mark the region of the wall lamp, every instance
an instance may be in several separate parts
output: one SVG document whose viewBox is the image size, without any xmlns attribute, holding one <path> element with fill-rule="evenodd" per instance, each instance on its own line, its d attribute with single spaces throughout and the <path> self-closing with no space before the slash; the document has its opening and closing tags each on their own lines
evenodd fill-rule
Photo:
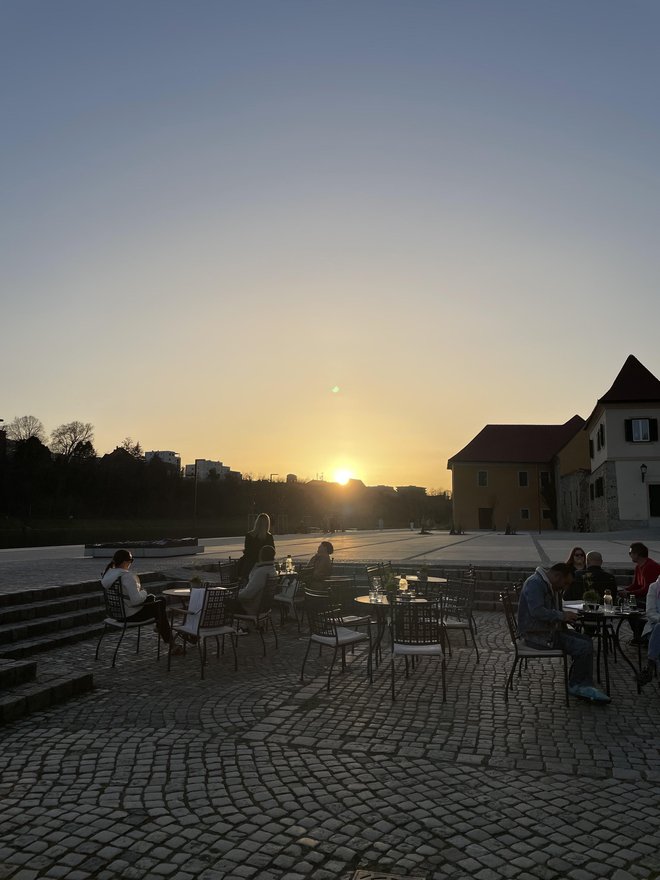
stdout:
<svg viewBox="0 0 660 880">
<path fill-rule="evenodd" d="M 648 468 L 646 464 L 642 463 L 640 466 L 641 480 L 644 484 Z"/>
</svg>

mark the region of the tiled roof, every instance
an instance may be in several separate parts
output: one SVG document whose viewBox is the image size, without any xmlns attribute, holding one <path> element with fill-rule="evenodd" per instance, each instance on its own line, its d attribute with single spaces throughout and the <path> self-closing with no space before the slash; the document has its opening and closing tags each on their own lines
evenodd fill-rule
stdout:
<svg viewBox="0 0 660 880">
<path fill-rule="evenodd" d="M 475 463 L 479 462 L 500 463 L 549 463 L 552 459 L 586 424 L 580 416 L 576 415 L 562 425 L 488 425 L 466 446 L 449 460 L 448 467 L 455 463 Z"/>
<path fill-rule="evenodd" d="M 660 402 L 660 381 L 635 357 L 631 353 L 626 360 L 610 389 L 598 400 L 598 404 L 646 402 Z"/>
</svg>

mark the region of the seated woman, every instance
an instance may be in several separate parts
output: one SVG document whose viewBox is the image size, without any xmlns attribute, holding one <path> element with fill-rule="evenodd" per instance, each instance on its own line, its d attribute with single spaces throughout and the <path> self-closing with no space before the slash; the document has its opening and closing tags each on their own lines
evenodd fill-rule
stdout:
<svg viewBox="0 0 660 880">
<path fill-rule="evenodd" d="M 648 648 L 648 659 L 646 668 L 638 675 L 639 685 L 645 685 L 651 681 L 656 671 L 656 665 L 660 655 L 660 577 L 655 582 L 650 585 L 646 598 L 646 623 L 642 633 L 642 637 L 649 635 Z"/>
<path fill-rule="evenodd" d="M 157 597 L 143 590 L 138 576 L 129 571 L 133 561 L 133 555 L 126 549 L 118 549 L 102 575 L 101 584 L 105 589 L 121 580 L 122 601 L 127 619 L 132 622 L 153 619 L 155 623 L 160 636 L 167 645 L 173 639 L 166 611 L 166 599 L 161 596 Z M 175 653 L 183 649 L 177 648 Z"/>
<path fill-rule="evenodd" d="M 312 589 L 323 588 L 325 580 L 331 575 L 332 569 L 332 561 L 331 556 L 335 549 L 330 541 L 322 541 L 317 549 L 317 553 L 310 559 L 305 569 L 309 572 L 311 568 L 311 581 L 310 585 Z"/>
</svg>

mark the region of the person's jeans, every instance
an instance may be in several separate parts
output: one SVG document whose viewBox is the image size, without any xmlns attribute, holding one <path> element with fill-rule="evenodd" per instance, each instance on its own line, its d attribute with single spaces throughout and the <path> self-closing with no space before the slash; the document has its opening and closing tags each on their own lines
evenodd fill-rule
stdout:
<svg viewBox="0 0 660 880">
<path fill-rule="evenodd" d="M 156 597 L 150 594 L 149 595 L 138 611 L 127 618 L 130 621 L 136 621 L 154 619 L 160 636 L 166 644 L 171 640 L 171 630 L 166 609 L 166 599 L 162 596 Z"/>
<path fill-rule="evenodd" d="M 649 635 L 648 652 L 648 659 L 654 661 L 660 660 L 660 623 L 656 623 L 651 631 Z"/>
<path fill-rule="evenodd" d="M 593 648 L 591 637 L 582 633 L 562 630 L 556 633 L 552 643 L 554 647 L 563 648 L 573 661 L 569 673 L 569 684 L 577 686 L 591 686 L 593 682 Z M 547 648 L 549 644 L 536 641 L 525 639 L 527 645 L 537 648 Z"/>
<path fill-rule="evenodd" d="M 558 643 L 573 660 L 569 673 L 569 685 L 584 685 L 591 686 L 593 682 L 593 646 L 591 637 L 583 633 L 561 631 L 558 635 Z"/>
</svg>

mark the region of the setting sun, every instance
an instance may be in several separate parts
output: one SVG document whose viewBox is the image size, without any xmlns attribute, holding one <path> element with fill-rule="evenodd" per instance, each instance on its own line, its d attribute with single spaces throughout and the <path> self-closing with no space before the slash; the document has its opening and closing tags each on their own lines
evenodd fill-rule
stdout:
<svg viewBox="0 0 660 880">
<path fill-rule="evenodd" d="M 339 469 L 334 472 L 334 481 L 340 484 L 344 485 L 351 479 L 352 475 L 351 471 L 344 469 Z"/>
</svg>

